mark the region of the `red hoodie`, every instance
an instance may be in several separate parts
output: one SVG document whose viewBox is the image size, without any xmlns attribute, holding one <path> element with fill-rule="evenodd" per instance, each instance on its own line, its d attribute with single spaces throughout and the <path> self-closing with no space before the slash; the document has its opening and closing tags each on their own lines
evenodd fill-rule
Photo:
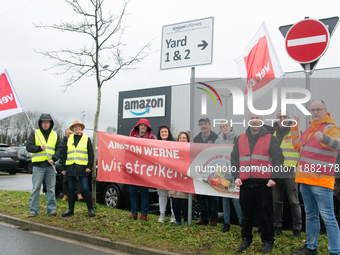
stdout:
<svg viewBox="0 0 340 255">
<path fill-rule="evenodd" d="M 152 133 L 152 129 L 150 123 L 147 119 L 140 119 L 133 129 L 130 132 L 130 136 L 132 137 L 136 137 L 149 139 L 153 139 L 157 140 L 156 136 Z M 141 124 L 145 124 L 147 127 L 147 131 L 143 137 L 139 136 L 139 130 L 138 126 Z"/>
</svg>

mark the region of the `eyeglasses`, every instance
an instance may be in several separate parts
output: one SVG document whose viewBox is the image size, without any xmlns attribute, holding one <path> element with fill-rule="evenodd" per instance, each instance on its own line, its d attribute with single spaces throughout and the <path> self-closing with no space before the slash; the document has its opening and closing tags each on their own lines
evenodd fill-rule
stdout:
<svg viewBox="0 0 340 255">
<path fill-rule="evenodd" d="M 231 126 L 227 125 L 222 125 L 219 127 L 223 128 L 227 128 Z"/>
<path fill-rule="evenodd" d="M 314 112 L 319 113 L 326 108 L 318 108 L 316 109 L 310 109 L 310 112 L 313 113 Z"/>
<path fill-rule="evenodd" d="M 183 137 L 179 137 L 179 140 L 184 140 L 188 138 L 185 136 Z"/>
</svg>

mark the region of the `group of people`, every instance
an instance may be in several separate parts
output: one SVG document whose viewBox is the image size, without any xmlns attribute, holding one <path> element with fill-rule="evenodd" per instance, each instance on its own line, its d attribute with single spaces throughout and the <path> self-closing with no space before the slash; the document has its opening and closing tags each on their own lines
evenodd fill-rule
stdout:
<svg viewBox="0 0 340 255">
<path fill-rule="evenodd" d="M 60 157 L 62 161 L 62 175 L 67 176 L 68 186 L 68 194 L 67 198 L 69 205 L 69 210 L 61 215 L 65 217 L 74 215 L 74 208 L 77 197 L 77 181 L 78 179 L 84 196 L 83 198 L 87 204 L 89 217 L 95 216 L 93 208 L 91 192 L 88 183 L 88 177 L 92 170 L 94 162 L 94 157 L 92 144 L 90 138 L 81 132 L 86 127 L 80 121 L 76 120 L 69 128 L 63 141 L 61 141 L 57 134 L 53 129 L 54 123 L 50 114 L 42 114 L 39 119 L 38 123 L 39 129 L 33 130 L 28 139 L 26 148 L 32 155 L 33 171 L 32 178 L 33 189 L 29 199 L 29 212 L 28 217 L 37 217 L 39 210 L 39 197 L 42 183 L 45 181 L 46 185 L 46 204 L 47 214 L 53 216 L 57 216 L 56 207 L 55 187 L 56 183 L 56 171 L 54 164 Z M 77 199 L 80 200 L 79 194 Z"/>
<path fill-rule="evenodd" d="M 185 222 L 187 222 L 188 214 L 188 194 L 183 192 L 175 191 L 170 191 L 162 189 L 156 189 L 159 197 L 159 206 L 160 216 L 157 222 L 164 223 L 165 219 L 165 215 L 168 199 L 170 196 L 171 212 L 171 217 L 170 222 L 176 225 L 182 225 L 182 216 Z M 146 119 L 140 119 L 133 129 L 131 130 L 130 135 L 132 137 L 168 141 L 186 142 L 190 142 L 190 135 L 189 131 L 181 131 L 178 135 L 176 141 L 173 137 L 170 129 L 168 125 L 164 124 L 160 126 L 156 137 L 152 132 L 152 128 L 149 121 Z M 131 214 L 128 218 L 137 220 L 138 216 L 138 188 L 140 189 L 141 201 L 141 213 L 140 220 L 147 220 L 147 215 L 149 207 L 149 193 L 147 187 L 139 187 L 135 185 L 129 185 L 131 209 Z"/>
<path fill-rule="evenodd" d="M 325 102 L 321 100 L 314 100 L 310 106 L 311 119 L 310 127 L 301 133 L 299 117 L 294 116 L 294 124 L 287 113 L 277 112 L 277 123 L 272 127 L 263 124 L 262 117 L 253 113 L 249 114 L 248 120 L 249 126 L 244 133 L 240 134 L 227 121 L 220 124 L 219 135 L 211 130 L 211 121 L 206 117 L 199 119 L 198 124 L 201 132 L 194 137 L 194 143 L 225 144 L 233 144 L 231 159 L 232 174 L 236 186 L 240 188 L 240 199 L 222 198 L 224 217 L 222 232 L 230 231 L 230 202 L 233 202 L 241 228 L 242 242 L 236 251 L 245 252 L 252 242 L 253 230 L 256 221 L 261 233 L 262 245 L 262 254 L 273 252 L 274 236 L 282 233 L 283 196 L 285 190 L 288 197 L 293 220 L 293 231 L 292 238 L 300 237 L 302 226 L 301 207 L 299 203 L 299 187 L 303 200 L 307 223 L 307 242 L 301 249 L 292 251 L 293 254 L 318 254 L 318 238 L 320 230 L 320 214 L 324 222 L 327 231 L 329 254 L 340 254 L 340 241 L 339 226 L 334 214 L 333 195 L 335 175 L 340 170 L 335 161 L 340 150 L 340 130 L 327 110 Z M 27 150 L 32 153 L 33 171 L 32 181 L 33 187 L 29 202 L 29 217 L 37 216 L 39 207 L 39 195 L 42 182 L 45 178 L 47 191 L 46 196 L 47 214 L 56 216 L 55 185 L 55 171 L 52 166 L 58 158 L 62 159 L 63 174 L 67 176 L 69 188 L 69 210 L 61 216 L 65 217 L 73 215 L 76 198 L 76 176 L 79 179 L 90 217 L 95 216 L 92 204 L 91 194 L 88 184 L 88 176 L 94 164 L 91 140 L 81 132 L 86 127 L 77 120 L 69 128 L 72 133 L 63 147 L 53 127 L 53 120 L 49 114 L 42 114 L 39 120 L 39 128 L 31 133 L 27 145 Z M 188 193 L 158 189 L 160 213 L 159 222 L 164 223 L 168 197 L 170 197 L 172 216 L 170 220 L 179 226 L 188 220 Z M 146 119 L 140 119 L 130 133 L 130 137 L 182 142 L 190 142 L 190 132 L 180 132 L 175 140 L 168 125 L 160 125 L 157 136 L 152 133 L 150 122 Z M 195 224 L 216 226 L 219 207 L 219 197 L 201 195 L 196 195 L 201 212 L 201 219 Z M 141 201 L 141 215 L 139 219 L 146 221 L 149 207 L 149 188 L 130 185 L 131 219 L 138 220 L 138 189 L 140 189 Z"/>
<path fill-rule="evenodd" d="M 194 137 L 194 143 L 225 144 L 233 144 L 231 159 L 232 175 L 236 184 L 240 189 L 240 199 L 222 198 L 224 217 L 222 232 L 230 231 L 230 202 L 233 202 L 241 228 L 242 242 L 236 251 L 244 252 L 251 246 L 253 235 L 253 228 L 256 222 L 263 242 L 262 254 L 273 252 L 274 236 L 282 234 L 283 196 L 285 190 L 290 205 L 293 221 L 293 228 L 292 239 L 300 237 L 302 228 L 302 214 L 299 199 L 299 186 L 302 197 L 307 221 L 307 242 L 300 250 L 292 250 L 292 254 L 318 254 L 318 237 L 320 230 L 320 214 L 324 222 L 327 231 L 329 254 L 340 254 L 340 236 L 338 223 L 335 217 L 333 199 L 333 192 L 335 180 L 335 173 L 340 171 L 335 161 L 340 150 L 340 130 L 327 110 L 325 102 L 321 100 L 314 100 L 310 107 L 311 118 L 310 127 L 303 132 L 300 131 L 300 121 L 296 115 L 292 122 L 288 113 L 277 112 L 277 122 L 271 127 L 263 124 L 262 117 L 253 113 L 249 114 L 248 120 L 249 126 L 243 134 L 238 134 L 235 128 L 230 126 L 228 122 L 220 124 L 220 130 L 219 135 L 212 131 L 209 118 L 204 117 L 199 120 L 200 133 Z M 216 226 L 219 202 L 218 197 L 202 195 L 197 195 L 198 202 L 201 212 L 201 219 L 195 224 Z M 160 197 L 160 215 L 159 222 L 164 222 L 164 218 L 167 196 L 171 196 L 172 210 L 179 225 L 181 214 L 171 195 L 179 192 L 159 190 L 158 193 Z M 130 133 L 131 136 L 152 139 L 157 139 L 152 133 L 150 122 L 142 118 Z M 137 219 L 137 187 L 133 186 L 135 193 L 130 193 L 131 203 L 131 214 L 130 218 Z M 170 130 L 166 125 L 161 125 L 158 134 L 158 139 L 171 141 Z M 147 188 L 140 187 L 147 190 L 142 194 L 142 214 L 140 219 L 146 220 L 148 208 Z M 182 197 L 181 205 L 183 220 L 187 221 L 187 195 Z M 186 142 L 190 140 L 186 132 L 181 132 L 176 141 L 180 141 L 181 135 Z"/>
</svg>

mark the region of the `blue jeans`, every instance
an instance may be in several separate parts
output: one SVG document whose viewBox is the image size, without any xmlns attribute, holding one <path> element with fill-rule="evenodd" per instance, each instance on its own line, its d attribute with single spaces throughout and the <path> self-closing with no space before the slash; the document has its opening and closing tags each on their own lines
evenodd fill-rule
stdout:
<svg viewBox="0 0 340 255">
<path fill-rule="evenodd" d="M 146 215 L 148 214 L 149 204 L 149 192 L 147 187 L 141 187 L 133 185 L 129 185 L 130 196 L 131 208 L 131 213 L 133 214 L 137 214 L 138 210 L 138 188 L 140 188 L 141 200 L 141 213 L 142 215 Z"/>
<path fill-rule="evenodd" d="M 340 237 L 339 228 L 335 216 L 334 212 L 333 197 L 333 190 L 328 188 L 304 184 L 300 184 L 300 191 L 304 202 L 305 210 L 307 221 L 307 247 L 310 249 L 318 249 L 318 241 L 320 229 L 319 212 L 325 224 L 327 233 L 328 241 L 328 248 L 331 253 L 340 253 Z"/>
<path fill-rule="evenodd" d="M 242 212 L 240 204 L 239 199 L 223 197 L 222 199 L 222 203 L 224 216 L 224 223 L 230 224 L 230 201 L 231 199 L 234 205 L 235 209 L 239 222 L 240 226 L 242 222 Z"/>
<path fill-rule="evenodd" d="M 41 186 L 45 178 L 46 188 L 46 201 L 47 213 L 55 212 L 56 210 L 55 186 L 56 182 L 56 175 L 54 170 L 52 166 L 44 167 L 39 167 L 33 166 L 32 182 L 33 186 L 31 194 L 29 200 L 29 207 L 30 205 L 29 213 L 37 215 L 39 210 L 39 203 Z"/>
<path fill-rule="evenodd" d="M 91 194 L 88 183 L 88 176 L 77 176 L 79 177 L 79 181 L 81 185 L 81 188 L 83 192 L 84 196 L 90 195 Z M 68 176 L 69 194 L 71 195 L 75 195 L 76 193 L 77 188 L 76 187 L 76 176 Z"/>
<path fill-rule="evenodd" d="M 201 212 L 201 219 L 205 221 L 208 221 L 210 215 L 210 221 L 217 220 L 218 220 L 219 200 L 219 198 L 214 196 L 201 195 L 197 195 L 197 198 Z"/>
</svg>

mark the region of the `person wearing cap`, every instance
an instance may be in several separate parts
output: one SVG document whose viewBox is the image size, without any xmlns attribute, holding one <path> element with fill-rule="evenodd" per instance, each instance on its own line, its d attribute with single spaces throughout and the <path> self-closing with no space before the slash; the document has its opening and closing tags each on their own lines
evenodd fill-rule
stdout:
<svg viewBox="0 0 340 255">
<path fill-rule="evenodd" d="M 137 214 L 138 210 L 138 188 L 140 188 L 141 202 L 141 215 L 139 219 L 143 221 L 147 221 L 147 216 L 149 208 L 149 194 L 148 187 L 141 187 L 134 185 L 129 185 L 130 198 L 131 206 L 131 214 L 128 219 L 132 219 L 137 220 L 138 216 Z M 138 122 L 130 132 L 130 136 L 132 137 L 148 139 L 153 139 L 157 140 L 156 136 L 152 133 L 152 128 L 150 124 L 149 120 L 141 118 Z"/>
<path fill-rule="evenodd" d="M 209 215 L 210 217 L 210 226 L 217 226 L 219 202 L 219 198 L 215 196 L 197 195 L 197 198 L 201 212 L 201 220 L 195 223 L 198 225 L 207 225 L 209 222 Z M 213 144 L 218 137 L 216 133 L 211 130 L 211 126 L 210 119 L 205 117 L 199 119 L 199 125 L 201 132 L 194 137 L 194 143 L 208 143 Z"/>
<path fill-rule="evenodd" d="M 67 141 L 67 143 L 63 150 L 62 157 L 62 174 L 67 175 L 68 179 L 69 187 L 69 196 L 68 200 L 69 204 L 69 210 L 65 213 L 62 214 L 62 217 L 66 217 L 74 215 L 74 209 L 76 197 L 76 179 L 78 176 L 81 186 L 84 196 L 83 196 L 88 208 L 88 213 L 90 217 L 94 217 L 95 215 L 93 208 L 92 198 L 90 189 L 88 183 L 88 177 L 92 170 L 94 163 L 94 156 L 92 144 L 90 138 L 86 135 L 81 132 L 86 126 L 78 120 L 75 120 L 69 129 L 75 133 L 71 134 Z"/>
<path fill-rule="evenodd" d="M 204 117 L 199 119 L 199 125 L 201 132 L 197 135 L 194 138 L 194 143 L 208 143 L 213 144 L 218 137 L 218 136 L 215 132 L 211 130 L 211 126 L 210 119 L 206 117 Z"/>
<path fill-rule="evenodd" d="M 62 190 L 63 196 L 62 201 L 67 201 L 68 199 L 69 188 L 68 187 L 68 177 L 65 175 L 63 175 L 62 186 Z M 78 201 L 79 201 L 83 200 L 81 186 L 79 179 L 78 177 L 76 183 L 77 197 Z M 66 146 L 68 138 L 74 132 L 69 129 L 68 128 L 65 132 L 65 135 L 62 141 L 61 142 L 63 148 Z"/>
<path fill-rule="evenodd" d="M 56 216 L 56 201 L 55 194 L 56 172 L 53 166 L 54 162 L 58 160 L 61 154 L 62 148 L 60 140 L 56 132 L 52 130 L 54 125 L 51 115 L 43 113 L 40 117 L 38 122 L 39 128 L 31 133 L 28 139 L 26 148 L 32 155 L 33 172 L 32 177 L 32 183 L 33 185 L 32 192 L 29 199 L 29 204 L 30 208 L 28 217 L 34 217 L 38 214 L 39 206 L 39 202 L 41 186 L 44 180 L 46 184 L 46 207 L 48 215 Z"/>
</svg>

